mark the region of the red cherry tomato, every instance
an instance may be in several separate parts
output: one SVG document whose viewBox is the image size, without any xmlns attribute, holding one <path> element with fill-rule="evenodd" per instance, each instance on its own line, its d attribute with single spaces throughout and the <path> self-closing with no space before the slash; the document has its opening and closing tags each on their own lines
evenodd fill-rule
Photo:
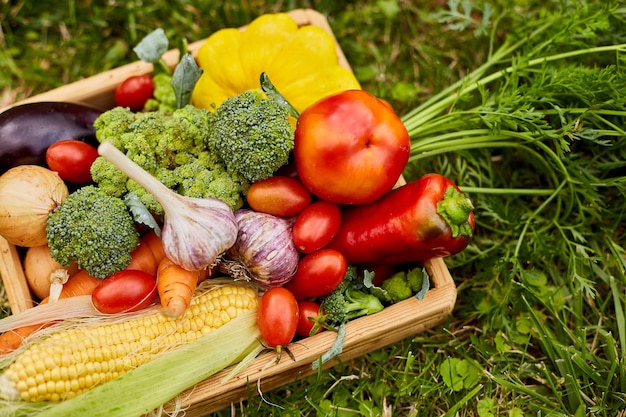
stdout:
<svg viewBox="0 0 626 417">
<path fill-rule="evenodd" d="M 115 102 L 118 106 L 127 107 L 134 111 L 138 111 L 143 108 L 147 100 L 153 96 L 154 88 L 154 83 L 152 77 L 149 75 L 138 75 L 134 76 L 130 76 L 118 86 L 115 92 Z"/>
<path fill-rule="evenodd" d="M 294 178 L 285 176 L 275 176 L 253 183 L 249 188 L 246 197 L 248 203 L 253 210 L 274 215 L 280 217 L 289 217 L 297 215 L 306 207 L 311 203 L 311 195 L 308 189 L 298 180 Z"/>
<path fill-rule="evenodd" d="M 156 296 L 157 292 L 157 283 L 155 277 L 143 271 L 127 269 L 116 273 L 104 279 L 95 289 L 92 294 L 92 301 L 95 308 L 102 313 L 109 314 L 137 311 L 146 307 L 152 303 Z"/>
<path fill-rule="evenodd" d="M 299 177 L 311 192 L 324 200 L 340 204 L 364 204 L 374 201 L 392 189 L 402 172 L 408 160 L 410 149 L 410 139 L 406 128 L 399 117 L 385 102 L 362 90 L 347 90 L 324 98 L 307 108 L 300 114 L 295 132 L 294 157 Z"/>
<path fill-rule="evenodd" d="M 298 302 L 299 313 L 296 334 L 303 337 L 309 337 L 312 330 L 315 325 L 315 320 L 320 314 L 320 305 L 313 301 L 303 300 Z M 323 327 L 319 326 L 314 334 L 316 334 L 322 331 Z"/>
<path fill-rule="evenodd" d="M 297 300 L 302 300 L 326 295 L 333 291 L 338 286 L 345 276 L 347 269 L 347 263 L 345 258 L 339 251 L 332 249 L 322 249 L 305 256 L 299 261 L 297 270 L 293 277 L 284 287 L 293 293 Z"/>
<path fill-rule="evenodd" d="M 259 329 L 264 342 L 268 347 L 283 347 L 289 344 L 295 336 L 298 322 L 298 307 L 296 299 L 291 292 L 282 287 L 274 287 L 269 289 L 261 296 L 258 306 L 257 320 Z"/>
<path fill-rule="evenodd" d="M 292 235 L 293 241 L 297 249 L 303 253 L 309 254 L 323 247 L 330 242 L 339 230 L 341 223 L 341 213 L 339 208 L 336 204 L 323 201 L 317 201 L 304 209 L 298 216 L 294 224 L 292 231 Z"/>
<path fill-rule="evenodd" d="M 85 184 L 92 181 L 90 170 L 92 163 L 98 156 L 98 152 L 96 148 L 84 142 L 77 140 L 68 139 L 59 141 L 49 146 L 46 152 L 46 163 L 51 170 L 56 171 L 63 180 L 78 184 Z"/>
</svg>

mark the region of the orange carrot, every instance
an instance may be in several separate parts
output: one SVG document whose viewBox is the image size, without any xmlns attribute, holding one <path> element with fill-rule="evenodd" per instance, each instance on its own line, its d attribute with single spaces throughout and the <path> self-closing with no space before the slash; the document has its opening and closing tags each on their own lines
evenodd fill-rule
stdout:
<svg viewBox="0 0 626 417">
<path fill-rule="evenodd" d="M 157 289 L 165 314 L 172 317 L 178 317 L 184 313 L 189 306 L 193 294 L 200 279 L 200 271 L 189 271 L 176 264 L 165 256 L 158 265 L 157 280 Z"/>
<path fill-rule="evenodd" d="M 36 324 L 25 326 L 10 330 L 0 335 L 0 356 L 5 355 L 19 348 L 27 337 L 39 330 L 50 326 L 57 321 L 52 322 Z M 64 298 L 82 295 L 88 295 L 92 293 L 95 288 L 100 282 L 100 280 L 88 274 L 83 270 L 74 275 L 64 284 L 59 298 Z M 40 304 L 46 304 L 49 300 L 48 296 L 42 300 Z"/>
<path fill-rule="evenodd" d="M 70 278 L 64 285 L 59 298 L 65 298 L 83 295 L 90 295 L 96 287 L 101 281 L 101 280 L 90 275 L 84 270 L 79 270 L 79 272 Z M 47 302 L 47 299 L 43 299 L 42 303 Z"/>
<path fill-rule="evenodd" d="M 148 273 L 152 275 L 156 275 L 159 263 L 165 256 L 161 239 L 154 231 L 150 231 L 141 237 L 140 242 L 136 249 L 131 253 L 131 261 L 126 269 L 140 270 Z"/>
</svg>

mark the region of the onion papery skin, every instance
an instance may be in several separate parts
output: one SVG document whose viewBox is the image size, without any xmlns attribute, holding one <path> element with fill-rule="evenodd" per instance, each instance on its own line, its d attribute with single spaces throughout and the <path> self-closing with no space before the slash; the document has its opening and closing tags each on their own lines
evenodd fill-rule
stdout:
<svg viewBox="0 0 626 417">
<path fill-rule="evenodd" d="M 295 273 L 299 260 L 299 254 L 292 240 L 292 234 L 293 220 L 279 217 L 246 209 L 241 209 L 234 212 L 239 227 L 237 241 L 227 252 L 220 266 L 221 270 L 232 275 L 236 279 L 252 280 L 265 287 L 274 287 L 281 286 L 289 282 Z"/>
<path fill-rule="evenodd" d="M 47 245 L 46 226 L 48 215 L 68 197 L 69 191 L 67 186 L 57 173 L 43 167 L 35 165 L 21 165 L 10 169 L 0 176 L 0 234 L 10 243 L 18 246 L 29 247 Z"/>
</svg>

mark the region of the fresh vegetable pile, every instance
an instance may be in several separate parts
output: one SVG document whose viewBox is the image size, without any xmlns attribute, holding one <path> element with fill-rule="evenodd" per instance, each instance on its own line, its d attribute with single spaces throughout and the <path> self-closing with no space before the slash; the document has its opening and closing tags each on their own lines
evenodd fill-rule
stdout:
<svg viewBox="0 0 626 417">
<path fill-rule="evenodd" d="M 389 104 L 362 90 L 350 72 L 336 65 L 335 44 L 323 30 L 312 27 L 297 28 L 286 14 L 261 16 L 244 31 L 222 30 L 208 39 L 196 60 L 184 51 L 173 72 L 160 62 L 169 42 L 160 29 L 147 36 L 135 50 L 140 58 L 154 64 L 153 76 L 123 81 L 114 95 L 118 106 L 98 114 L 91 124 L 98 150 L 76 133 L 47 138 L 39 131 L 37 160 L 5 169 L 0 179 L 0 206 L 0 234 L 11 243 L 27 248 L 27 259 L 37 255 L 46 266 L 28 281 L 42 285 L 33 292 L 50 301 L 0 322 L 6 343 L 5 370 L 0 377 L 0 393 L 18 410 L 25 410 L 24 402 L 63 402 L 57 406 L 42 406 L 42 415 L 76 415 L 107 393 L 144 380 L 195 348 L 233 337 L 223 358 L 208 354 L 197 374 L 205 377 L 264 348 L 276 349 L 276 363 L 291 342 L 324 330 L 337 332 L 336 343 L 322 362 L 340 350 L 346 323 L 412 297 L 422 298 L 429 286 L 421 261 L 457 254 L 468 246 L 474 230 L 473 204 L 457 185 L 441 174 L 431 173 L 407 184 L 401 176 L 411 155 L 410 133 Z M 227 78 L 211 72 L 211 60 L 221 59 L 220 40 L 257 35 L 270 27 L 275 55 L 295 50 L 301 61 L 289 55 L 288 63 L 278 65 L 267 56 L 244 59 L 240 69 L 234 63 Z M 202 379 L 184 376 L 197 369 L 189 364 L 172 388 L 153 398 L 152 403 L 125 407 L 123 416 L 148 412 Z M 68 115 L 90 109 L 60 108 L 58 104 L 40 103 L 39 107 L 65 112 L 59 124 L 78 123 Z M 73 297 L 64 289 L 78 277 L 88 282 Z M 256 81 L 237 85 L 239 70 Z M 82 362 L 98 363 L 95 377 Z M 20 109 L 6 118 L 17 124 Z M 71 354 L 59 347 L 70 341 Z M 225 91 L 214 95 L 216 84 Z M 244 38 L 241 48 L 251 47 Z"/>
</svg>

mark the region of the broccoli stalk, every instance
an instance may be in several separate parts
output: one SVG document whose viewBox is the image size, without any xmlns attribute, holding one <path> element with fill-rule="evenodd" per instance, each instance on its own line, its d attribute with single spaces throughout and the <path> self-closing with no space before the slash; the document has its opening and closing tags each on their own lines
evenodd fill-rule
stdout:
<svg viewBox="0 0 626 417">
<path fill-rule="evenodd" d="M 325 312 L 316 318 L 314 327 L 311 332 L 313 335 L 319 326 L 332 330 L 337 330 L 337 337 L 330 349 L 326 352 L 316 361 L 312 363 L 312 368 L 316 369 L 322 364 L 336 356 L 342 352 L 346 323 L 351 320 L 360 317 L 376 313 L 383 310 L 384 306 L 377 297 L 364 291 L 363 285 L 358 278 L 356 266 L 349 266 L 344 278 L 337 288 L 329 294 L 321 298 L 320 303 L 321 311 Z"/>
<path fill-rule="evenodd" d="M 139 243 L 139 236 L 133 219 L 124 201 L 119 198 L 110 196 L 95 186 L 86 186 L 70 194 L 66 200 L 49 214 L 46 228 L 48 244 L 50 248 L 52 258 L 61 264 L 68 266 L 73 260 L 89 274 L 98 278 L 104 278 L 127 267 L 131 259 L 131 253 Z"/>
<path fill-rule="evenodd" d="M 363 316 L 373 314 L 382 310 L 385 307 L 377 297 L 362 290 L 362 286 L 358 279 L 356 271 L 356 267 L 350 266 L 347 271 L 345 277 L 336 289 L 321 299 L 320 305 L 324 313 L 319 319 L 319 325 L 326 327 L 332 327 L 344 324 L 353 319 Z"/>
</svg>

